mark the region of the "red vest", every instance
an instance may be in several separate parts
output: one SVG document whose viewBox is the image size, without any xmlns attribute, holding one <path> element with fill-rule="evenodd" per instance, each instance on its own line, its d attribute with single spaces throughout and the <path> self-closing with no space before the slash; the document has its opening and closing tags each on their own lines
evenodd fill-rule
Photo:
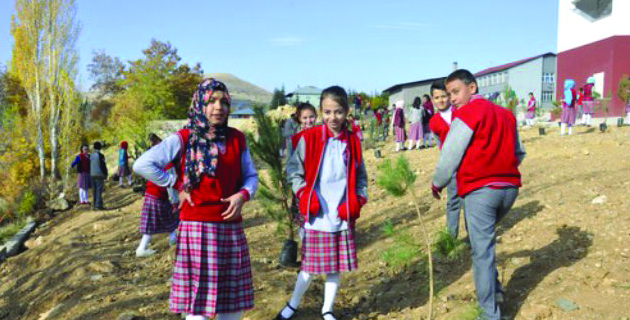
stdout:
<svg viewBox="0 0 630 320">
<path fill-rule="evenodd" d="M 515 154 L 516 142 L 516 120 L 510 111 L 505 108 L 496 105 L 484 99 L 475 99 L 458 109 L 454 115 L 454 119 L 459 119 L 474 131 L 470 144 L 463 158 L 457 173 L 457 180 L 458 194 L 462 197 L 473 191 L 492 184 L 509 184 L 521 187 L 521 175 L 518 169 L 519 162 Z"/>
<path fill-rule="evenodd" d="M 243 184 L 241 165 L 241 159 L 242 153 L 246 148 L 245 137 L 243 133 L 233 128 L 228 128 L 227 136 L 225 144 L 225 153 L 219 152 L 215 177 L 210 177 L 206 174 L 202 174 L 200 183 L 191 191 L 191 199 L 195 206 L 191 206 L 186 202 L 183 204 L 180 215 L 181 221 L 225 222 L 221 214 L 228 208 L 229 204 L 220 200 L 225 199 L 240 191 Z M 186 152 L 185 152 L 189 139 L 190 129 L 183 129 L 178 132 L 182 143 L 181 156 L 181 161 L 177 168 L 178 179 L 174 187 L 178 190 L 183 183 L 183 173 L 185 172 Z M 242 217 L 231 221 L 225 223 L 238 223 L 242 221 Z"/>
<path fill-rule="evenodd" d="M 432 116 L 429 122 L 429 127 L 432 132 L 438 135 L 440 142 L 439 148 L 441 149 L 444 143 L 448 133 L 450 129 L 450 124 L 445 121 L 439 112 Z M 456 110 L 455 106 L 451 106 L 451 120 L 453 119 Z"/>
<path fill-rule="evenodd" d="M 317 215 L 320 210 L 320 203 L 315 191 L 315 187 L 328 138 L 332 136 L 328 128 L 324 125 L 320 125 L 301 132 L 302 137 L 305 143 L 305 149 L 304 166 L 306 186 L 298 191 L 299 204 L 301 215 L 308 219 L 308 215 Z M 353 132 L 344 131 L 339 138 L 346 141 L 347 145 L 347 153 L 349 157 L 347 169 L 347 192 L 346 197 L 347 201 L 341 204 L 338 208 L 338 215 L 340 219 L 347 221 L 352 222 L 359 218 L 361 206 L 367 201 L 359 198 L 356 193 L 357 169 L 362 160 L 362 152 L 360 140 Z"/>
<path fill-rule="evenodd" d="M 157 185 L 150 181 L 147 181 L 146 187 L 145 194 L 146 195 L 152 196 L 159 199 L 159 200 L 170 201 L 167 189 L 166 187 L 162 187 Z M 172 168 L 173 164 L 172 163 L 167 165 L 164 169 L 164 170 L 168 170 Z"/>
</svg>

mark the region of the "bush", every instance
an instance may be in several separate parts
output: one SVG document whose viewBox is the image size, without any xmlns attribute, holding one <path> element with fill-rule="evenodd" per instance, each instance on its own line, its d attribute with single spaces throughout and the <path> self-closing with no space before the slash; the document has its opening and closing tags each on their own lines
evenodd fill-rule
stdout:
<svg viewBox="0 0 630 320">
<path fill-rule="evenodd" d="M 23 217 L 31 213 L 35 208 L 37 202 L 37 198 L 34 192 L 30 190 L 28 190 L 23 194 L 22 198 L 19 203 L 17 211 L 18 215 L 19 218 Z"/>
<path fill-rule="evenodd" d="M 454 258 L 460 256 L 460 254 L 464 252 L 466 245 L 464 242 L 451 235 L 447 230 L 442 230 L 438 232 L 436 239 L 433 244 L 433 247 L 436 252 L 442 256 L 448 258 Z"/>
</svg>

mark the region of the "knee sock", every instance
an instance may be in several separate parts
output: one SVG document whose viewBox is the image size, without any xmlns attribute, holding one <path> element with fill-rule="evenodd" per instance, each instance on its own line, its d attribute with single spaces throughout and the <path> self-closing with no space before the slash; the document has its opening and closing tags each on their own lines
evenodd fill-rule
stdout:
<svg viewBox="0 0 630 320">
<path fill-rule="evenodd" d="M 128 185 L 131 186 L 132 184 L 132 175 L 128 175 L 127 177 L 128 181 Z"/>
<path fill-rule="evenodd" d="M 175 245 L 177 241 L 177 230 L 175 230 L 171 232 L 169 236 L 169 244 L 171 245 Z"/>
<path fill-rule="evenodd" d="M 242 312 L 235 312 L 233 313 L 219 313 L 217 317 L 217 320 L 240 320 L 242 315 Z"/>
<path fill-rule="evenodd" d="M 300 302 L 304 294 L 309 287 L 313 277 L 314 276 L 304 271 L 300 271 L 298 275 L 295 288 L 289 303 L 290 306 L 295 309 L 299 307 Z M 290 308 L 286 307 L 282 311 L 282 317 L 288 318 L 292 316 L 294 312 Z"/>
<path fill-rule="evenodd" d="M 413 149 L 413 140 L 409 140 L 409 144 L 408 149 L 411 149 L 409 150 Z"/>
<path fill-rule="evenodd" d="M 561 133 L 559 134 L 564 135 L 565 135 L 566 128 L 566 124 L 565 123 L 561 123 Z"/>
<path fill-rule="evenodd" d="M 328 312 L 333 312 L 334 301 L 336 296 L 340 281 L 340 273 L 332 273 L 327 275 L 327 278 L 325 283 L 324 294 L 324 301 L 322 309 L 322 314 Z M 334 319 L 331 315 L 327 315 L 331 320 Z M 325 318 L 326 320 L 330 319 Z"/>
<path fill-rule="evenodd" d="M 121 176 L 119 178 L 119 186 L 122 186 L 123 184 L 123 178 L 125 177 Z"/>
<path fill-rule="evenodd" d="M 208 318 L 201 315 L 187 315 L 185 319 L 186 320 L 207 320 Z"/>
<path fill-rule="evenodd" d="M 400 151 L 401 145 L 401 143 L 397 142 L 396 143 L 396 152 Z"/>
<path fill-rule="evenodd" d="M 143 251 L 147 250 L 151 237 L 151 235 L 145 234 L 142 237 L 141 241 L 137 249 L 137 251 Z"/>
<path fill-rule="evenodd" d="M 572 126 L 569 126 L 568 129 L 568 135 L 572 135 Z"/>
<path fill-rule="evenodd" d="M 416 143 L 416 149 L 420 149 L 421 141 L 422 140 L 417 140 Z"/>
</svg>

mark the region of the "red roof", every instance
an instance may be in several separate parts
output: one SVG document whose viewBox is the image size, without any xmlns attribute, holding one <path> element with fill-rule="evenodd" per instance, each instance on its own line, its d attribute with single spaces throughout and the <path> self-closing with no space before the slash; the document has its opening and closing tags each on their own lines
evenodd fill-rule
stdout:
<svg viewBox="0 0 630 320">
<path fill-rule="evenodd" d="M 513 62 L 494 67 L 488 68 L 474 74 L 476 78 L 477 77 L 487 74 L 505 70 L 514 67 L 545 56 L 551 55 L 555 56 L 555 54 L 551 53 L 546 53 L 540 55 L 528 58 Z"/>
</svg>

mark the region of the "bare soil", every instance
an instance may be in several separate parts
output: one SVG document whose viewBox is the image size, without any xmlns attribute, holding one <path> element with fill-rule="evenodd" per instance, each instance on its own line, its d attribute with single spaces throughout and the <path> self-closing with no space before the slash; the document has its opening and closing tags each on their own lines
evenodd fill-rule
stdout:
<svg viewBox="0 0 630 320">
<path fill-rule="evenodd" d="M 528 155 L 522 166 L 523 186 L 514 208 L 498 226 L 498 257 L 500 277 L 507 294 L 503 309 L 507 319 L 630 319 L 630 223 L 630 127 L 610 128 L 605 134 L 591 128 L 580 127 L 573 136 L 560 137 L 557 128 L 548 129 L 547 136 L 539 136 L 536 128 L 521 130 Z M 180 319 L 179 315 L 169 314 L 168 304 L 174 249 L 168 245 L 167 235 L 158 235 L 151 246 L 159 252 L 149 258 L 135 258 L 135 252 L 140 236 L 137 230 L 143 198 L 130 190 L 113 185 L 106 190 L 106 211 L 94 211 L 78 206 L 41 225 L 27 243 L 28 250 L 0 265 L 0 319 L 30 320 L 35 319 L 115 319 L 124 313 L 133 313 L 140 319 Z M 388 195 L 376 185 L 377 165 L 383 159 L 375 159 L 372 150 L 366 150 L 365 156 L 370 178 L 370 200 L 357 223 L 359 270 L 344 276 L 334 309 L 343 319 L 423 319 L 428 311 L 428 282 L 423 259 L 412 260 L 410 267 L 393 269 L 383 261 L 383 252 L 395 244 L 381 232 L 386 218 L 420 238 L 419 220 L 412 208 L 409 198 L 395 198 Z M 255 200 L 246 205 L 244 212 L 246 232 L 249 240 L 255 284 L 256 307 L 244 315 L 251 320 L 272 319 L 284 305 L 292 292 L 297 269 L 279 267 L 277 260 L 283 239 L 275 234 L 275 224 L 261 213 Z M 469 250 L 463 255 L 456 259 L 437 258 L 435 275 L 437 283 L 435 311 L 438 319 L 470 319 L 476 303 Z M 430 180 L 438 155 L 437 149 L 402 151 L 419 175 L 416 185 L 432 235 L 445 226 L 445 200 L 433 201 L 429 191 Z M 323 299 L 323 278 L 317 278 L 307 293 L 295 320 L 318 319 Z M 570 312 L 558 306 L 558 299 L 568 300 L 579 308 Z M 385 158 L 396 157 L 391 143 L 380 147 Z M 606 196 L 603 204 L 592 204 L 594 198 Z M 461 217 L 460 235 L 466 236 Z"/>
</svg>

